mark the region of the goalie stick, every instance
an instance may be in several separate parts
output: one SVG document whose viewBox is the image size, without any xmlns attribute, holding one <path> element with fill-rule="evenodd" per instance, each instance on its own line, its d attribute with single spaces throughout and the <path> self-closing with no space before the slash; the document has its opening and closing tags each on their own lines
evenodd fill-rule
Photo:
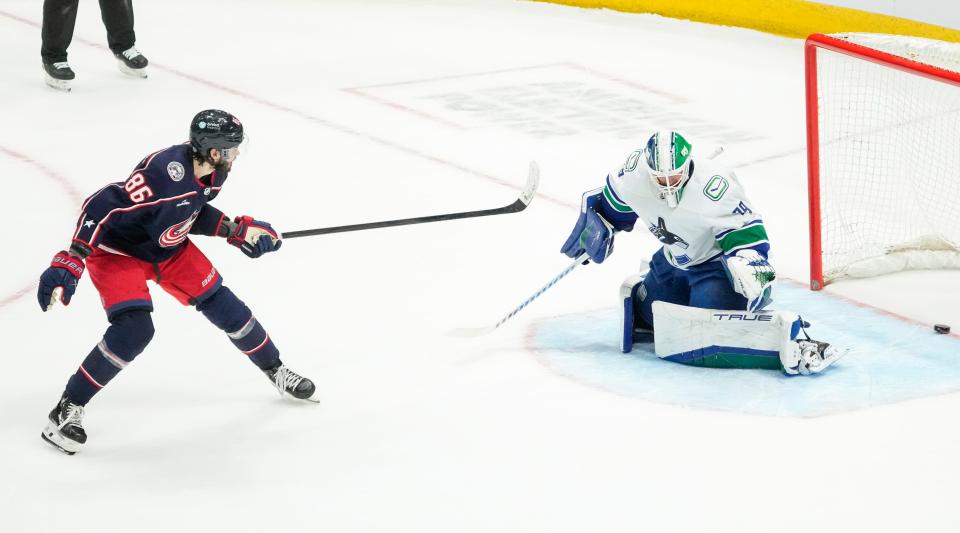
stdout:
<svg viewBox="0 0 960 533">
<path fill-rule="evenodd" d="M 576 257 L 571 264 L 531 296 L 515 308 L 502 318 L 495 325 L 476 328 L 461 328 L 455 329 L 451 332 L 454 336 L 465 337 L 475 337 L 485 335 L 495 330 L 522 310 L 534 300 L 581 264 L 585 264 L 589 259 L 588 254 L 585 251 Z M 723 153 L 724 147 L 719 144 L 706 158 L 711 160 Z"/>
<path fill-rule="evenodd" d="M 539 183 L 539 168 L 536 162 L 531 161 L 525 186 L 519 197 L 511 204 L 498 208 L 482 210 L 461 212 L 393 220 L 294 231 L 282 233 L 281 238 L 285 239 L 317 235 L 364 230 L 397 226 L 427 223 L 521 212 L 531 203 Z"/>
<path fill-rule="evenodd" d="M 477 328 L 460 328 L 452 331 L 453 336 L 466 337 L 475 337 L 485 335 L 495 330 L 522 310 L 546 291 L 575 269 L 579 265 L 584 263 L 589 260 L 588 254 L 585 251 L 576 257 L 573 262 L 545 285 L 503 317 L 495 325 Z"/>
</svg>

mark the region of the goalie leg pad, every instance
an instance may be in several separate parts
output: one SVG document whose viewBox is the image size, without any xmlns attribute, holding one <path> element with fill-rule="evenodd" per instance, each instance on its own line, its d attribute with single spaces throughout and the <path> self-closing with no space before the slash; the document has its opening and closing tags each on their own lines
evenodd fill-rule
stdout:
<svg viewBox="0 0 960 533">
<path fill-rule="evenodd" d="M 646 290 L 644 283 L 645 272 L 640 272 L 626 278 L 620 288 L 621 316 L 620 345 L 622 353 L 630 353 L 635 343 L 644 342 L 648 343 L 653 341 L 653 332 L 652 325 L 643 319 L 638 309 L 638 304 L 646 298 Z"/>
<path fill-rule="evenodd" d="M 653 342 L 653 325 L 642 318 L 638 306 L 645 300 L 647 295 L 647 289 L 643 284 L 646 270 L 627 277 L 620 286 L 620 352 L 629 353 L 633 350 L 633 345 L 639 343 L 648 343 Z"/>
<path fill-rule="evenodd" d="M 783 311 L 769 311 L 751 313 L 740 310 L 720 310 L 695 308 L 662 302 L 653 302 L 656 332 L 655 351 L 659 358 L 689 365 L 724 368 L 749 368 L 782 369 L 788 373 L 797 373 L 796 348 L 798 344 L 795 340 L 800 330 L 801 320 L 797 314 Z"/>
</svg>

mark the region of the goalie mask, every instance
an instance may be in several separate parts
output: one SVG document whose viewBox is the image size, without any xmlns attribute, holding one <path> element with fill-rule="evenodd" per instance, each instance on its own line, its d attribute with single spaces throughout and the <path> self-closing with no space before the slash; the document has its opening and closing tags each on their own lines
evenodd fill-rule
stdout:
<svg viewBox="0 0 960 533">
<path fill-rule="evenodd" d="M 669 207 L 676 207 L 679 203 L 682 190 L 690 176 L 692 146 L 679 132 L 667 130 L 662 130 L 653 134 L 647 142 L 643 156 L 651 180 L 658 190 L 660 198 L 666 201 Z"/>
</svg>

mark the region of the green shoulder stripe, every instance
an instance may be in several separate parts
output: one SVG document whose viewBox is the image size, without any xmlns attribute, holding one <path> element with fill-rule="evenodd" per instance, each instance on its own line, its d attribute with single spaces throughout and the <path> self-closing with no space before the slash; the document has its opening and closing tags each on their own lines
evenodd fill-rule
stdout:
<svg viewBox="0 0 960 533">
<path fill-rule="evenodd" d="M 757 224 L 732 231 L 728 233 L 718 240 L 718 244 L 725 254 L 735 249 L 758 244 L 768 241 L 768 237 L 763 224 Z"/>
<path fill-rule="evenodd" d="M 618 201 L 609 189 L 609 187 L 605 185 L 603 189 L 603 193 L 604 197 L 607 201 L 616 211 L 624 213 L 632 213 L 633 209 L 629 206 Z"/>
</svg>

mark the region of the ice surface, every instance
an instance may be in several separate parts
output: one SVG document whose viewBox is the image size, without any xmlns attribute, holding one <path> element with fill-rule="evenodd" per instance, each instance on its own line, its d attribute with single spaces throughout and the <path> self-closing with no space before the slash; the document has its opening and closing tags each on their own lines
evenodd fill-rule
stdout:
<svg viewBox="0 0 960 533">
<path fill-rule="evenodd" d="M 952 510 L 959 476 L 956 392 L 902 402 L 894 392 L 924 379 L 894 357 L 878 358 L 885 378 L 857 372 L 852 391 L 875 396 L 882 405 L 816 417 L 758 415 L 756 407 L 724 410 L 668 404 L 730 377 L 676 366 L 662 397 L 615 394 L 559 376 L 545 356 L 544 326 L 574 315 L 602 318 L 613 308 L 620 281 L 657 247 L 646 234 L 621 235 L 610 261 L 574 272 L 491 336 L 462 342 L 444 334 L 453 327 L 488 326 L 568 264 L 558 251 L 575 219 L 579 197 L 639 144 L 643 133 L 662 126 L 683 127 L 700 147 L 721 144 L 769 227 L 780 275 L 802 281 L 807 277 L 802 42 L 748 31 L 635 15 L 502 0 L 334 2 L 174 0 L 136 3 L 137 45 L 152 61 L 147 81 L 124 77 L 107 49 L 96 3 L 82 3 L 69 61 L 78 75 L 71 95 L 45 88 L 39 59 L 40 1 L 6 0 L 0 6 L 0 177 L 4 186 L 5 253 L 0 280 L 0 320 L 6 372 L 0 398 L 0 531 L 50 531 L 67 522 L 73 531 L 268 531 L 305 523 L 311 531 L 352 531 L 958 531 L 960 520 Z M 75 457 L 61 456 L 40 441 L 39 433 L 67 378 L 107 326 L 91 283 L 84 279 L 70 307 L 42 315 L 34 299 L 36 278 L 70 236 L 80 201 L 108 181 L 122 180 L 145 153 L 185 140 L 191 115 L 210 106 L 238 114 L 253 139 L 215 205 L 232 215 L 251 214 L 286 231 L 505 205 L 517 196 L 531 158 L 542 166 L 541 193 L 522 214 L 293 240 L 276 253 L 253 262 L 218 239 L 195 239 L 265 325 L 291 367 L 315 379 L 324 394 L 319 407 L 282 401 L 261 374 L 197 313 L 154 289 L 156 336 L 150 347 L 87 407 L 88 446 Z M 828 290 L 924 324 L 960 324 L 956 273 L 911 272 L 886 278 L 838 282 Z M 849 355 L 832 376 L 788 382 L 809 398 L 847 381 L 868 355 Z M 611 324 L 586 322 L 582 354 L 616 353 L 615 341 L 599 334 Z M 827 304 L 809 309 L 811 322 L 832 309 Z M 889 333 L 915 326 L 889 318 Z M 931 354 L 943 370 L 951 353 Z"/>
<path fill-rule="evenodd" d="M 928 325 L 915 323 L 829 294 L 811 291 L 797 283 L 779 283 L 771 309 L 794 309 L 804 316 L 816 316 L 807 332 L 813 339 L 827 339 L 839 349 L 850 349 L 849 353 L 826 372 L 812 377 L 794 376 L 763 370 L 722 370 L 687 367 L 659 360 L 653 352 L 653 343 L 638 344 L 630 355 L 619 352 L 619 313 L 617 309 L 569 314 L 540 320 L 528 345 L 550 369 L 577 381 L 628 396 L 661 403 L 697 408 L 783 416 L 819 416 L 960 390 L 960 368 L 957 364 L 960 342 L 956 336 L 936 334 Z"/>
</svg>

